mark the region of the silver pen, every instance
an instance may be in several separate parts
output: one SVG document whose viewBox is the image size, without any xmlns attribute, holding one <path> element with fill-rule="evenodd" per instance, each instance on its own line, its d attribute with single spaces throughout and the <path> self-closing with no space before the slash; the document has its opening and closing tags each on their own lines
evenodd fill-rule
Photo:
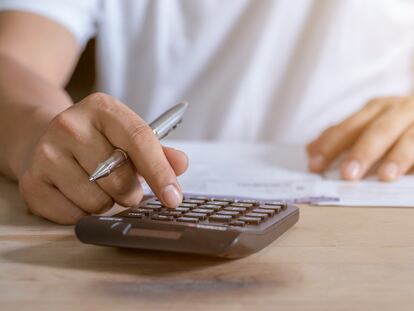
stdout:
<svg viewBox="0 0 414 311">
<path fill-rule="evenodd" d="M 181 102 L 168 110 L 161 115 L 157 118 L 151 123 L 149 125 L 152 129 L 155 136 L 160 140 L 166 136 L 180 124 L 182 120 L 184 114 L 188 106 L 188 104 L 184 102 Z M 94 182 L 103 177 L 107 176 L 112 173 L 112 171 L 119 167 L 128 161 L 128 157 L 127 153 L 123 150 L 118 148 L 114 150 L 110 157 L 103 162 L 98 164 L 98 166 L 89 178 L 89 181 Z"/>
</svg>

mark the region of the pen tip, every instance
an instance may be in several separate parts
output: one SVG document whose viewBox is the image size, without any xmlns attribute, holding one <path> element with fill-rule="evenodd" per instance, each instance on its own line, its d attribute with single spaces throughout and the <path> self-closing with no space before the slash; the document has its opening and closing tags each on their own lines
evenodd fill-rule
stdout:
<svg viewBox="0 0 414 311">
<path fill-rule="evenodd" d="M 96 180 L 94 176 L 91 176 L 89 179 L 90 182 L 95 182 Z"/>
</svg>

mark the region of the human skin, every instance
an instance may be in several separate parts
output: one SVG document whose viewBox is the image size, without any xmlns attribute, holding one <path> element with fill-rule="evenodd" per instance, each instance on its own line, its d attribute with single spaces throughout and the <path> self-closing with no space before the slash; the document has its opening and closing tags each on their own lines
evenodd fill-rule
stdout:
<svg viewBox="0 0 414 311">
<path fill-rule="evenodd" d="M 414 163 L 414 96 L 402 96 L 400 97 L 390 97 L 376 98 L 368 102 L 364 107 L 341 122 L 328 128 L 316 139 L 307 146 L 309 157 L 309 167 L 311 171 L 320 172 L 327 170 L 337 158 L 344 154 L 340 167 L 342 178 L 346 180 L 359 180 L 375 167 L 378 178 L 383 181 L 393 181 L 410 171 Z"/>
<path fill-rule="evenodd" d="M 81 52 L 75 38 L 63 27 L 49 20 L 33 14 L 9 11 L 0 13 L 0 146 L 0 173 L 18 181 L 20 192 L 31 212 L 60 224 L 74 224 L 84 215 L 106 210 L 116 202 L 125 206 L 133 206 L 141 200 L 142 194 L 139 178 L 143 177 L 164 204 L 171 207 L 177 206 L 183 197 L 176 177 L 187 169 L 188 158 L 180 151 L 161 146 L 145 122 L 125 105 L 114 98 L 102 93 L 92 94 L 74 106 L 63 88 L 71 74 Z M 380 163 L 377 173 L 381 180 L 391 181 L 408 172 L 414 162 L 414 97 L 406 96 L 373 99 L 361 109 L 340 123 L 329 128 L 307 146 L 309 157 L 309 168 L 315 172 L 323 172 L 342 154 L 346 154 L 341 166 L 343 179 L 354 180 L 361 179 L 376 162 Z M 109 176 L 94 183 L 88 182 L 88 176 L 100 162 L 108 156 L 116 146 L 128 151 L 131 161 Z"/>
<path fill-rule="evenodd" d="M 70 33 L 59 25 L 37 15 L 17 12 L 0 12 L 0 144 L 2 148 L 0 155 L 0 173 L 18 181 L 21 194 L 31 212 L 60 224 L 74 224 L 84 215 L 101 212 L 111 207 L 116 202 L 124 206 L 138 205 L 143 196 L 140 180 L 142 176 L 162 202 L 169 207 L 175 207 L 182 201 L 182 193 L 176 177 L 187 169 L 188 160 L 183 152 L 170 148 L 162 147 L 149 126 L 134 112 L 115 98 L 101 93 L 92 94 L 74 105 L 63 89 L 80 54 L 80 47 Z M 128 153 L 130 161 L 105 178 L 94 183 L 88 182 L 88 177 L 99 163 L 109 156 L 114 148 L 121 148 Z"/>
</svg>

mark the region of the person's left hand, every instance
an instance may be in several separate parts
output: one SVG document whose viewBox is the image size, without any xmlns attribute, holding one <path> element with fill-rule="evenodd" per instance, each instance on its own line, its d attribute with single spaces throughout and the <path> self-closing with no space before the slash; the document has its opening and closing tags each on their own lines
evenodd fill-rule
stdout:
<svg viewBox="0 0 414 311">
<path fill-rule="evenodd" d="M 341 163 L 341 174 L 343 179 L 350 180 L 360 180 L 375 164 L 379 164 L 376 174 L 381 181 L 392 181 L 407 173 L 414 166 L 414 96 L 394 97 L 378 98 L 370 101 L 363 108 L 341 122 L 327 129 L 315 140 L 306 147 L 309 157 L 309 169 L 314 172 L 322 172 L 328 169 L 333 161 L 337 159 L 340 155 L 345 154 L 344 159 Z"/>
</svg>

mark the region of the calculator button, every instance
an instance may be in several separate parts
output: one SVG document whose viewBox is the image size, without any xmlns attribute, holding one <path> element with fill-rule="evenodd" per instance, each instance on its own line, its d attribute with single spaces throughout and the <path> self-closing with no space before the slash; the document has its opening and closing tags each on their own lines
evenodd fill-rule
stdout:
<svg viewBox="0 0 414 311">
<path fill-rule="evenodd" d="M 182 215 L 182 213 L 178 211 L 164 211 L 162 212 L 161 212 L 157 215 L 169 216 L 173 216 L 174 218 L 179 217 L 183 216 Z"/>
<path fill-rule="evenodd" d="M 232 203 L 235 201 L 233 199 L 225 198 L 211 198 L 211 201 L 219 202 Z"/>
<path fill-rule="evenodd" d="M 178 207 L 174 209 L 175 211 L 184 212 L 189 212 L 190 210 L 190 208 L 184 207 Z"/>
<path fill-rule="evenodd" d="M 244 207 L 240 207 L 228 206 L 230 207 L 225 207 L 224 210 L 227 211 L 245 212 L 247 209 Z"/>
<path fill-rule="evenodd" d="M 254 200 L 237 200 L 237 203 L 242 203 L 255 205 L 259 205 L 260 203 L 258 201 Z"/>
<path fill-rule="evenodd" d="M 210 198 L 205 196 L 195 196 L 193 197 L 186 197 L 186 199 L 193 200 L 201 200 L 206 201 L 210 200 Z"/>
<path fill-rule="evenodd" d="M 142 213 L 132 212 L 130 212 L 125 215 L 124 216 L 124 217 L 139 218 L 143 218 L 144 216 L 144 214 Z"/>
<path fill-rule="evenodd" d="M 162 208 L 162 206 L 158 205 L 145 204 L 147 205 L 141 207 L 143 208 L 155 210 L 161 210 Z"/>
<path fill-rule="evenodd" d="M 154 210 L 150 209 L 142 208 L 138 208 L 133 210 L 135 211 L 133 212 L 142 213 L 145 215 L 150 215 L 154 213 Z"/>
<path fill-rule="evenodd" d="M 260 224 L 261 220 L 261 218 L 251 217 L 241 217 L 237 220 L 245 222 L 247 224 L 252 224 L 256 225 Z"/>
<path fill-rule="evenodd" d="M 231 216 L 231 217 L 235 218 L 240 215 L 240 212 L 234 211 L 220 211 L 215 215 L 224 215 Z"/>
<path fill-rule="evenodd" d="M 230 222 L 229 225 L 241 227 L 244 227 L 245 226 L 245 222 L 237 220 Z"/>
<path fill-rule="evenodd" d="M 271 206 L 279 206 L 283 209 L 287 206 L 286 203 L 278 201 L 274 201 L 272 202 L 264 202 L 264 205 Z"/>
<path fill-rule="evenodd" d="M 255 213 L 251 212 L 249 213 L 248 213 L 244 216 L 249 217 L 255 217 L 263 219 L 266 219 L 268 216 L 265 214 L 259 213 Z"/>
<path fill-rule="evenodd" d="M 274 213 L 279 213 L 282 209 L 282 207 L 280 206 L 271 206 L 265 205 L 261 205 L 258 207 L 259 209 L 272 210 L 276 212 Z"/>
<path fill-rule="evenodd" d="M 225 223 L 230 222 L 233 218 L 232 216 L 226 215 L 218 215 L 216 214 L 209 217 L 209 221 L 214 222 L 220 222 Z"/>
<path fill-rule="evenodd" d="M 271 209 L 262 209 L 258 208 L 251 211 L 254 213 L 262 213 L 268 215 L 270 217 L 274 215 L 275 213 L 275 211 Z"/>
<path fill-rule="evenodd" d="M 153 220 L 169 221 L 171 221 L 175 218 L 173 216 L 159 215 L 154 215 L 150 218 Z"/>
<path fill-rule="evenodd" d="M 207 209 L 197 208 L 198 209 L 193 209 L 192 212 L 197 213 L 203 213 L 209 215 L 214 213 L 215 211 L 211 209 Z"/>
<path fill-rule="evenodd" d="M 202 220 L 206 219 L 207 215 L 203 213 L 197 213 L 189 212 L 191 213 L 186 213 L 184 216 L 188 217 L 192 217 L 197 218 Z"/>
<path fill-rule="evenodd" d="M 162 206 L 162 203 L 158 201 L 149 201 L 145 204 L 148 205 Z"/>
<path fill-rule="evenodd" d="M 204 200 L 190 199 L 185 199 L 184 198 L 183 203 L 198 204 L 196 205 L 200 204 L 204 204 L 205 201 Z"/>
<path fill-rule="evenodd" d="M 233 203 L 229 206 L 240 207 L 249 208 L 253 206 L 253 204 L 249 203 Z"/>
<path fill-rule="evenodd" d="M 199 206 L 199 208 L 206 209 L 210 209 L 216 211 L 221 210 L 222 207 L 220 205 L 216 205 L 207 204 Z"/>
<path fill-rule="evenodd" d="M 209 200 L 208 205 L 224 206 L 228 205 L 229 203 L 230 202 L 216 201 L 210 201 Z"/>
<path fill-rule="evenodd" d="M 176 219 L 178 220 L 176 221 L 184 222 L 195 223 L 199 222 L 199 219 L 198 218 L 188 217 L 180 217 Z"/>
<path fill-rule="evenodd" d="M 198 204 L 190 203 L 182 203 L 178 206 L 181 207 L 194 208 L 198 206 Z"/>
</svg>

